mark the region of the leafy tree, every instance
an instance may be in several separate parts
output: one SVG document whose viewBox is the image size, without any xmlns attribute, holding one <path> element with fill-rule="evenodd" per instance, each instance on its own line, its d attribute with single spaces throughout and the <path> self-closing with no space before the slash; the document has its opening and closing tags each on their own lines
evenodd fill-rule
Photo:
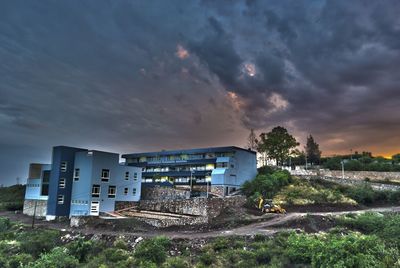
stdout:
<svg viewBox="0 0 400 268">
<path fill-rule="evenodd" d="M 293 136 L 284 128 L 280 126 L 277 126 L 267 133 L 261 133 L 257 148 L 260 153 L 266 153 L 270 158 L 275 159 L 278 165 L 282 165 L 283 161 L 288 158 L 288 157 L 291 152 L 291 150 L 298 146 L 299 144 Z"/>
<path fill-rule="evenodd" d="M 308 160 L 311 165 L 318 164 L 320 163 L 321 153 L 321 152 L 319 149 L 319 144 L 315 142 L 315 141 L 312 135 L 309 135 L 307 138 L 307 142 L 305 148 L 306 155 Z"/>
<path fill-rule="evenodd" d="M 247 140 L 247 147 L 252 150 L 255 151 L 257 150 L 257 141 L 256 136 L 254 132 L 254 129 L 252 129 L 251 128 L 250 133 Z"/>
<path fill-rule="evenodd" d="M 393 163 L 400 163 L 400 153 L 393 155 L 392 158 Z"/>
<path fill-rule="evenodd" d="M 329 158 L 324 165 L 325 168 L 332 170 L 340 170 L 341 168 L 341 161 L 342 161 L 340 157 L 331 157 L 333 158 Z"/>
</svg>

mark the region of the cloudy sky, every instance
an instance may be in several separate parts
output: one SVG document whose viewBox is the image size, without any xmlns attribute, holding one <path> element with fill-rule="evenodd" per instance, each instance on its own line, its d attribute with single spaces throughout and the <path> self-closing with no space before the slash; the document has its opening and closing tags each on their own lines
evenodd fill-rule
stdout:
<svg viewBox="0 0 400 268">
<path fill-rule="evenodd" d="M 388 156 L 400 151 L 400 1 L 224 1 L 204 0 L 182 1 L 116 1 L 106 0 L 78 1 L 57 1 L 53 0 L 27 1 L 12 0 L 0 2 L 0 169 L 0 183 L 14 183 L 18 175 L 23 182 L 30 162 L 49 162 L 53 145 L 67 145 L 125 153 L 166 149 L 230 145 L 245 146 L 249 129 L 254 128 L 258 134 L 277 125 L 285 126 L 302 143 L 310 132 L 320 144 L 324 154 L 347 153 L 352 149 Z"/>
</svg>

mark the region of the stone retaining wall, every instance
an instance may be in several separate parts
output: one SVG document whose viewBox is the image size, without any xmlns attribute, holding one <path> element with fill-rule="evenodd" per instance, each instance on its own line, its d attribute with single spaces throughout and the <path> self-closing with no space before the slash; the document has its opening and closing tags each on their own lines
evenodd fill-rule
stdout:
<svg viewBox="0 0 400 268">
<path fill-rule="evenodd" d="M 218 216 L 222 211 L 228 207 L 239 207 L 244 205 L 247 199 L 243 196 L 231 196 L 233 197 L 217 198 L 194 198 L 186 200 L 165 200 L 161 201 L 151 200 L 142 200 L 138 202 L 116 202 L 116 210 L 132 207 L 142 210 L 156 211 L 169 213 L 173 213 L 177 214 L 198 216 L 209 217 L 213 218 Z"/>
<path fill-rule="evenodd" d="M 141 199 L 144 200 L 164 200 L 183 199 L 189 199 L 190 197 L 190 191 L 186 190 L 178 189 L 167 187 L 143 187 L 142 190 L 141 195 Z"/>
<path fill-rule="evenodd" d="M 361 180 L 365 180 L 366 177 L 372 180 L 382 180 L 380 181 L 389 180 L 396 180 L 400 181 L 400 172 L 387 172 L 367 171 L 344 171 L 344 179 Z M 327 177 L 342 178 L 342 170 L 320 170 L 292 170 L 289 172 L 293 175 L 303 175 L 320 176 Z"/>
<path fill-rule="evenodd" d="M 23 210 L 23 214 L 25 214 L 29 216 L 33 216 L 34 215 L 35 205 L 35 201 L 36 203 L 36 214 L 35 212 L 36 217 L 46 217 L 47 211 L 47 200 L 32 200 L 26 199 L 28 200 L 24 200 Z"/>
</svg>

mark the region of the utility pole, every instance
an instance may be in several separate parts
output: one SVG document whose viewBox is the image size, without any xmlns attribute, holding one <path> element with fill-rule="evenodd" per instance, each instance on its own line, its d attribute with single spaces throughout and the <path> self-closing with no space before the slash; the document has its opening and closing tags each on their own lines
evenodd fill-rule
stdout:
<svg viewBox="0 0 400 268">
<path fill-rule="evenodd" d="M 305 168 L 307 171 L 307 164 L 308 166 L 307 161 L 307 155 L 305 155 Z"/>
<path fill-rule="evenodd" d="M 342 167 L 342 179 L 344 179 L 344 162 L 342 159 L 341 163 Z"/>
<path fill-rule="evenodd" d="M 192 192 L 193 182 L 193 171 L 191 166 L 190 169 L 190 196 L 192 196 Z"/>
<path fill-rule="evenodd" d="M 35 200 L 34 206 L 34 210 L 32 220 L 32 230 L 34 228 L 35 220 L 36 212 L 37 204 L 37 200 Z"/>
</svg>

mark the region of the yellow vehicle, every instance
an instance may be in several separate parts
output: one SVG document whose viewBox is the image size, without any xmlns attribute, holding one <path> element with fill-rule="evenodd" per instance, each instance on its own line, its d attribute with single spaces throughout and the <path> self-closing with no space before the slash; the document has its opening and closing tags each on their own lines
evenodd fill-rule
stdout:
<svg viewBox="0 0 400 268">
<path fill-rule="evenodd" d="M 261 195 L 258 200 L 258 204 L 257 207 L 264 213 L 278 213 L 282 214 L 286 213 L 286 210 L 279 205 L 274 204 L 272 200 L 270 199 L 264 200 L 264 199 Z"/>
</svg>

